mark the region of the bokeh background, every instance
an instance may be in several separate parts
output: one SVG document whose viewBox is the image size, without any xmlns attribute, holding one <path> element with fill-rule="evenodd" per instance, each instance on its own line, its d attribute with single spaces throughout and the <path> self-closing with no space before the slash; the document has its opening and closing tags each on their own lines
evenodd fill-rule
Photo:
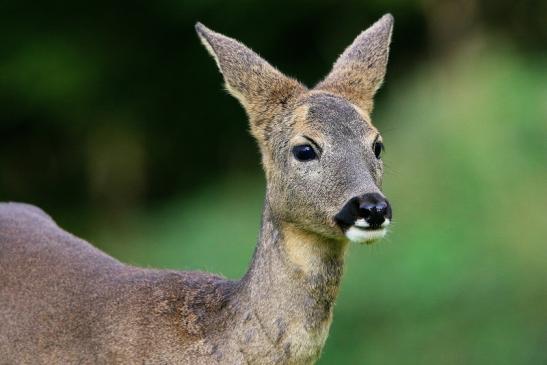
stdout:
<svg viewBox="0 0 547 365">
<path fill-rule="evenodd" d="M 388 11 L 396 18 L 388 77 L 378 97 L 373 119 L 383 133 L 386 146 L 385 191 L 394 206 L 395 222 L 388 239 L 374 246 L 352 246 L 331 332 L 320 364 L 547 364 L 547 1 L 472 0 L 266 1 L 205 1 L 163 0 L 143 2 L 101 1 L 80 3 L 66 0 L 45 2 L 5 1 L 0 6 L 0 200 L 32 202 L 49 212 L 64 228 L 91 241 L 120 260 L 144 266 L 206 270 L 237 278 L 245 272 L 257 237 L 264 185 L 257 149 L 249 134 L 243 109 L 224 91 L 214 62 L 198 42 L 193 26 L 196 20 L 243 41 L 286 73 L 311 86 L 326 74 L 339 53 L 367 26 Z"/>
</svg>

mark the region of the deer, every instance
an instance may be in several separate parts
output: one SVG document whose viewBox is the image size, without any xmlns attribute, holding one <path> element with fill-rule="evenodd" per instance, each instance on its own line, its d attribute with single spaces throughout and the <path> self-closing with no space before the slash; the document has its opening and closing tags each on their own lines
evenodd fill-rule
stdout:
<svg viewBox="0 0 547 365">
<path fill-rule="evenodd" d="M 343 272 L 345 254 L 351 242 L 372 243 L 385 235 L 392 218 L 391 206 L 381 190 L 383 173 L 383 139 L 371 120 L 374 97 L 384 80 L 394 19 L 388 13 L 359 35 L 339 57 L 326 77 L 311 89 L 283 74 L 243 44 L 197 23 L 195 27 L 200 40 L 213 57 L 224 79 L 227 90 L 240 101 L 248 117 L 251 133 L 257 141 L 266 178 L 266 189 L 259 237 L 249 268 L 241 279 L 233 280 L 209 273 L 134 267 L 121 262 L 61 228 L 42 209 L 23 203 L 0 203 L 0 364 L 312 364 L 319 359 L 328 334 Z"/>
</svg>

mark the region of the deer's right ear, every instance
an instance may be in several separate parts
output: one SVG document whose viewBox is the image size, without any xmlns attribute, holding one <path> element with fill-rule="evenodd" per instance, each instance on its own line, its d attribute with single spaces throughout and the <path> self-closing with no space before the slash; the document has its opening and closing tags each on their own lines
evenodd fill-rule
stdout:
<svg viewBox="0 0 547 365">
<path fill-rule="evenodd" d="M 200 23 L 196 23 L 196 30 L 202 42 L 214 59 L 224 78 L 227 90 L 241 102 L 249 117 L 251 125 L 251 131 L 256 138 L 263 140 L 267 123 L 271 122 L 275 116 L 279 114 L 289 101 L 304 91 L 305 87 L 295 80 L 287 77 L 280 72 L 246 46 L 239 42 L 209 29 Z"/>
</svg>

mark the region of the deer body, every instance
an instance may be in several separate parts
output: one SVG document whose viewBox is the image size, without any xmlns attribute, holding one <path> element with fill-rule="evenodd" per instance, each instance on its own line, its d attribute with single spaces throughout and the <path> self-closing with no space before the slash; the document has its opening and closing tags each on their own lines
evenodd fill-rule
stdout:
<svg viewBox="0 0 547 365">
<path fill-rule="evenodd" d="M 0 203 L 0 363 L 33 363 L 260 364 L 311 364 L 318 359 L 327 337 L 342 272 L 345 251 L 350 240 L 370 242 L 382 236 L 391 216 L 389 205 L 380 193 L 381 165 L 377 152 L 379 136 L 369 119 L 373 96 L 383 79 L 393 18 L 387 15 L 356 39 L 339 59 L 330 75 L 312 91 L 284 76 L 240 43 L 198 25 L 197 30 L 203 42 L 215 58 L 231 93 L 241 101 L 249 116 L 252 133 L 259 142 L 267 178 L 267 189 L 259 240 L 249 270 L 241 280 L 231 280 L 205 273 L 144 269 L 123 264 L 57 226 L 47 214 L 34 206 L 12 203 Z"/>
<path fill-rule="evenodd" d="M 340 277 L 341 261 L 324 266 L 333 272 L 317 272 L 311 277 L 302 275 L 296 264 L 288 260 L 280 241 L 281 235 L 271 222 L 267 223 L 250 270 L 241 281 L 232 281 L 204 273 L 141 269 L 124 265 L 61 229 L 43 212 L 32 206 L 9 203 L 0 205 L 0 352 L 3 363 L 131 363 L 145 359 L 147 363 L 213 364 L 280 363 L 308 363 L 317 358 L 326 337 L 332 310 L 331 305 Z"/>
</svg>

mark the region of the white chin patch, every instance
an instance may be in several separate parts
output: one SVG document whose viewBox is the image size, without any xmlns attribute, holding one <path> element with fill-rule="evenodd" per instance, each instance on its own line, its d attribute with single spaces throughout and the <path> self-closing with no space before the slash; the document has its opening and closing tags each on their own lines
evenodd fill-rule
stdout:
<svg viewBox="0 0 547 365">
<path fill-rule="evenodd" d="M 348 228 L 345 234 L 347 238 L 351 241 L 361 243 L 372 243 L 372 242 L 382 238 L 385 236 L 387 231 L 385 227 L 391 222 L 387 220 L 382 224 L 380 229 L 372 230 L 366 229 L 370 226 L 362 219 L 360 219 L 355 222 L 355 224 Z"/>
<path fill-rule="evenodd" d="M 351 241 L 361 243 L 370 243 L 374 241 L 384 237 L 386 233 L 386 229 L 382 228 L 377 230 L 367 230 L 355 227 L 356 226 L 351 226 L 345 233 L 347 238 Z"/>
</svg>

